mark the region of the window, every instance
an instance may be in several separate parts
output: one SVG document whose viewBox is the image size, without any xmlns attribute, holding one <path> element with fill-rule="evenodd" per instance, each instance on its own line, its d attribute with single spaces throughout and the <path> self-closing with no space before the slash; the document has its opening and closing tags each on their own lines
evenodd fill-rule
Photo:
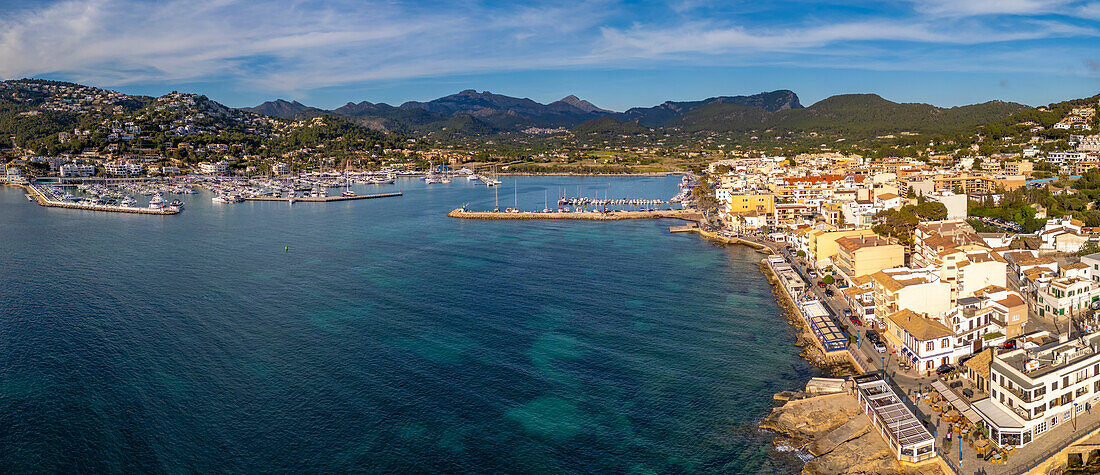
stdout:
<svg viewBox="0 0 1100 475">
<path fill-rule="evenodd" d="M 1033 433 L 1037 436 L 1041 434 L 1047 430 L 1047 422 L 1044 421 L 1037 424 Z"/>
<path fill-rule="evenodd" d="M 948 346 L 948 338 L 947 340 L 946 338 L 941 340 L 941 349 L 949 347 Z"/>
<path fill-rule="evenodd" d="M 926 351 L 930 351 L 934 350 L 934 342 L 929 341 L 929 342 L 926 343 Z"/>
</svg>

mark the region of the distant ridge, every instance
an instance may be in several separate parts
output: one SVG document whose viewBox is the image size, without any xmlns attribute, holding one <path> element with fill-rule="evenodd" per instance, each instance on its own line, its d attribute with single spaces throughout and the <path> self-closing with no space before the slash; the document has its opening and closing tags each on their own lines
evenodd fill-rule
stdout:
<svg viewBox="0 0 1100 475">
<path fill-rule="evenodd" d="M 572 94 L 548 104 L 542 104 L 528 98 L 520 98 L 469 89 L 426 102 L 409 101 L 397 106 L 382 103 L 360 102 L 349 102 L 338 108 L 328 111 L 307 106 L 295 101 L 276 100 L 242 110 L 283 118 L 294 118 L 324 114 L 333 114 L 347 118 L 365 126 L 385 131 L 420 132 L 438 131 L 443 129 L 454 130 L 455 124 L 465 124 L 458 129 L 472 128 L 479 135 L 494 132 L 520 131 L 529 127 L 572 128 L 593 119 L 611 117 L 620 122 L 634 122 L 645 128 L 660 127 L 703 105 L 718 103 L 760 108 L 772 112 L 802 108 L 796 94 L 788 90 L 780 90 L 745 96 L 718 96 L 699 101 L 679 102 L 669 101 L 651 108 L 634 108 L 622 113 L 601 108 Z M 480 125 L 474 126 L 466 119 L 450 122 L 458 114 L 478 119 Z"/>
<path fill-rule="evenodd" d="M 265 102 L 257 106 L 248 108 L 243 108 L 240 110 L 281 118 L 291 119 L 306 115 L 318 115 L 326 113 L 324 110 L 307 106 L 295 101 L 289 102 L 282 99 L 276 99 L 278 100 Z"/>
</svg>

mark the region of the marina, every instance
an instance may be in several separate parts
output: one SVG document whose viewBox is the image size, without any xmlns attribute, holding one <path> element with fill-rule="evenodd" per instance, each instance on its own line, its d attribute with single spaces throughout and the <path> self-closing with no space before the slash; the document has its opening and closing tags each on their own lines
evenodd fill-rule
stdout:
<svg viewBox="0 0 1100 475">
<path fill-rule="evenodd" d="M 88 199 L 77 200 L 70 195 L 57 196 L 61 191 L 53 187 L 44 191 L 35 185 L 28 185 L 24 188 L 30 192 L 26 194 L 27 198 L 36 202 L 41 206 L 59 208 L 109 212 L 154 215 L 171 215 L 178 214 L 182 208 L 182 203 L 178 206 L 165 205 L 162 199 L 154 198 L 147 207 L 136 206 L 136 201 L 124 200 L 118 204 L 110 204 Z"/>
</svg>

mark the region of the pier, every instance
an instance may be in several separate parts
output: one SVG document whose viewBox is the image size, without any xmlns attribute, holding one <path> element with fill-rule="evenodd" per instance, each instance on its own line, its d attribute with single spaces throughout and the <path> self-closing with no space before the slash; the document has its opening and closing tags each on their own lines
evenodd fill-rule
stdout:
<svg viewBox="0 0 1100 475">
<path fill-rule="evenodd" d="M 373 199 L 382 198 L 403 196 L 403 192 L 394 192 L 390 193 L 372 194 L 367 195 L 347 196 L 311 197 L 293 197 L 295 198 L 283 197 L 261 196 L 242 198 L 246 201 L 275 201 L 288 202 L 292 200 L 295 202 L 329 202 Z"/>
<path fill-rule="evenodd" d="M 173 207 L 156 208 L 138 207 L 132 207 L 112 205 L 88 204 L 54 200 L 49 199 L 36 187 L 32 185 L 27 185 L 23 188 L 29 191 L 28 196 L 41 206 L 48 207 L 122 213 L 153 215 L 174 215 L 179 213 L 180 209 Z"/>
<path fill-rule="evenodd" d="M 531 220 L 587 220 L 608 221 L 632 219 L 658 219 L 665 218 L 698 221 L 704 218 L 702 214 L 694 210 L 672 210 L 596 212 L 592 211 L 580 212 L 519 212 L 497 211 L 470 211 L 459 208 L 448 213 L 449 217 L 464 219 Z"/>
</svg>

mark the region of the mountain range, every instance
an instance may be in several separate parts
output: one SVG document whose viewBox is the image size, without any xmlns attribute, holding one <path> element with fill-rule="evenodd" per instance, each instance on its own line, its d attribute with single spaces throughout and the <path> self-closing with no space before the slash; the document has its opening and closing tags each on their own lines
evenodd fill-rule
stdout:
<svg viewBox="0 0 1100 475">
<path fill-rule="evenodd" d="M 532 127 L 547 128 L 570 128 L 593 119 L 609 117 L 621 122 L 633 122 L 648 128 L 661 127 L 704 105 L 721 104 L 758 108 L 770 112 L 802 108 L 796 94 L 788 89 L 745 96 L 720 96 L 697 101 L 680 102 L 668 101 L 656 106 L 647 108 L 633 108 L 621 113 L 601 108 L 572 94 L 545 105 L 527 98 L 519 98 L 472 90 L 464 91 L 426 102 L 409 101 L 397 106 L 382 103 L 350 102 L 336 109 L 326 110 L 307 106 L 296 101 L 278 100 L 243 109 L 250 112 L 290 119 L 310 117 L 325 114 L 337 115 L 375 129 L 398 132 L 432 132 L 456 124 L 451 119 L 457 116 L 468 116 L 459 122 L 485 133 L 518 131 Z"/>
<path fill-rule="evenodd" d="M 903 132 L 926 133 L 955 133 L 969 131 L 981 125 L 997 121 L 1027 109 L 1025 105 L 1000 101 L 948 108 L 916 103 L 895 103 L 874 94 L 852 94 L 832 96 L 805 108 L 792 90 L 779 90 L 744 96 L 719 96 L 696 101 L 668 101 L 652 107 L 637 107 L 621 112 L 604 109 L 572 95 L 544 105 L 530 99 L 470 90 L 425 102 L 410 101 L 397 106 L 382 103 L 350 102 L 336 109 L 325 110 L 283 100 L 270 101 L 244 111 L 291 119 L 330 114 L 379 131 L 420 134 L 433 133 L 449 136 L 479 136 L 521 131 L 531 128 L 567 128 L 578 134 L 609 134 L 634 135 L 655 129 L 672 132 L 750 133 L 764 131 L 782 133 L 820 133 L 857 138 Z"/>
</svg>

